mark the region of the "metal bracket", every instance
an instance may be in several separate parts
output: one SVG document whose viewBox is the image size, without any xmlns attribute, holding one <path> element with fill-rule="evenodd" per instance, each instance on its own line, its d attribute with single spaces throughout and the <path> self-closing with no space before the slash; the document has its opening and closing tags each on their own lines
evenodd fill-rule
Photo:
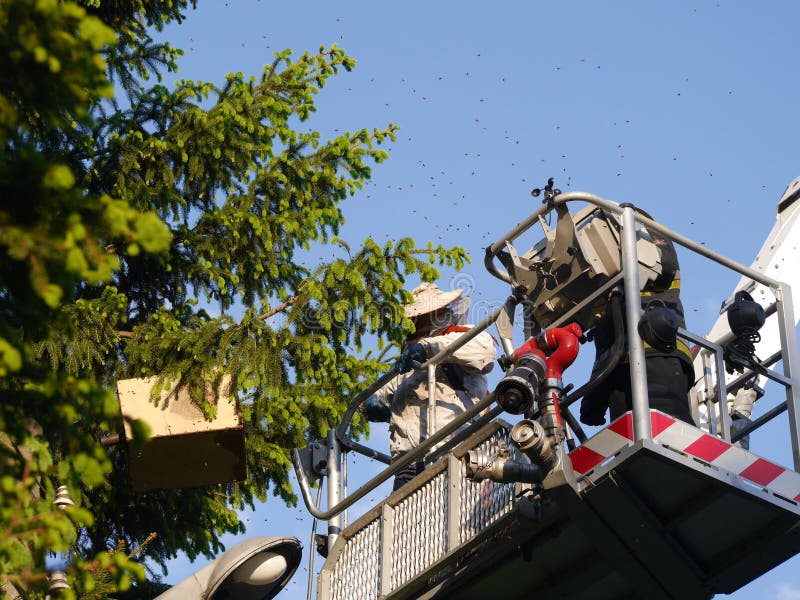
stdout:
<svg viewBox="0 0 800 600">
<path fill-rule="evenodd" d="M 315 440 L 309 444 L 306 448 L 298 451 L 304 476 L 310 482 L 314 482 L 329 474 L 328 463 L 328 447 L 324 440 Z"/>
<path fill-rule="evenodd" d="M 550 489 L 567 484 L 575 490 L 579 489 L 577 478 L 573 469 L 571 460 L 562 445 L 559 444 L 553 447 L 558 458 L 557 466 L 551 471 L 548 474 L 542 482 L 544 489 Z"/>
</svg>

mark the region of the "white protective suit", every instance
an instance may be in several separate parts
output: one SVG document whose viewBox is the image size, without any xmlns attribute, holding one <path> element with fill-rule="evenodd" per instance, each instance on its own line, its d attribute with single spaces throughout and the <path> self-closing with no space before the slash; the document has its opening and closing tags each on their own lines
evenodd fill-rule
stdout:
<svg viewBox="0 0 800 600">
<path fill-rule="evenodd" d="M 436 431 L 440 429 L 488 394 L 488 383 L 486 375 L 492 370 L 496 356 L 493 338 L 485 330 L 460 348 L 442 364 L 437 366 L 435 395 L 436 403 Z M 399 375 L 375 393 L 375 401 L 391 407 L 390 430 L 390 452 L 393 460 L 417 446 L 426 438 L 428 422 L 428 391 L 427 368 Z M 423 338 L 418 341 L 426 347 L 428 356 L 433 356 L 464 334 L 456 331 Z"/>
</svg>

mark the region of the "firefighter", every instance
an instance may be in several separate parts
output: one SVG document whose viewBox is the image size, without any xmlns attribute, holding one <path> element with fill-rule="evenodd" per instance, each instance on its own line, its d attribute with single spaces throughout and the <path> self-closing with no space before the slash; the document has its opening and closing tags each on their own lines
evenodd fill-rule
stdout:
<svg viewBox="0 0 800 600">
<path fill-rule="evenodd" d="M 638 330 L 644 341 L 646 370 L 650 408 L 659 410 L 685 422 L 694 424 L 689 405 L 688 392 L 693 383 L 694 375 L 691 352 L 687 346 L 675 336 L 678 327 L 685 328 L 684 312 L 680 299 L 680 274 L 676 251 L 672 241 L 641 226 L 639 234 L 651 240 L 660 251 L 661 275 L 646 284 L 641 294 L 643 315 Z M 620 359 L 609 375 L 583 397 L 580 410 L 580 421 L 588 425 L 601 425 L 605 423 L 605 411 L 609 408 L 611 422 L 631 409 L 632 398 L 628 354 L 625 348 Z M 594 330 L 596 357 L 592 370 L 592 378 L 597 377 L 612 357 L 612 347 L 615 339 L 612 316 L 607 311 Z"/>
<path fill-rule="evenodd" d="M 425 441 L 428 425 L 428 382 L 427 369 L 416 370 L 419 366 L 452 343 L 471 327 L 464 325 L 470 299 L 462 297 L 463 289 L 445 292 L 432 283 L 423 283 L 412 291 L 414 301 L 405 307 L 405 315 L 414 322 L 415 331 L 408 336 L 403 350 L 394 367 L 398 375 L 364 402 L 364 413 L 370 421 L 389 422 L 391 458 L 395 460 Z M 488 394 L 487 375 L 493 367 L 495 358 L 494 340 L 489 333 L 482 332 L 437 366 L 435 380 L 435 424 L 437 431 Z M 423 470 L 423 462 L 416 462 L 398 472 L 394 484 L 395 491 Z"/>
</svg>

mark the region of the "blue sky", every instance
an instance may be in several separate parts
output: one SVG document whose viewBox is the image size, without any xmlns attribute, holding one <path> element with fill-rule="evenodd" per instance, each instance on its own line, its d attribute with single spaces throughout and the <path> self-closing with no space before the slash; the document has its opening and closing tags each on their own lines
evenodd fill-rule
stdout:
<svg viewBox="0 0 800 600">
<path fill-rule="evenodd" d="M 460 275 L 444 272 L 441 286 L 467 286 L 473 299 L 474 321 L 509 293 L 502 283 L 485 274 L 482 250 L 539 206 L 529 192 L 552 176 L 562 190 L 584 190 L 615 201 L 637 203 L 669 227 L 749 265 L 774 222 L 776 201 L 789 181 L 800 174 L 798 161 L 800 73 L 796 36 L 800 5 L 793 2 L 519 2 L 417 2 L 279 3 L 229 0 L 201 2 L 182 25 L 168 28 L 164 35 L 185 52 L 178 77 L 219 83 L 229 71 L 257 76 L 277 51 L 291 47 L 297 54 L 336 42 L 358 61 L 355 71 L 334 77 L 318 98 L 318 112 L 304 125 L 330 136 L 342 131 L 398 124 L 401 128 L 386 163 L 375 168 L 372 183 L 342 205 L 348 220 L 341 236 L 355 244 L 370 235 L 379 241 L 407 236 L 467 248 L 474 261 Z M 708 331 L 737 277 L 679 250 L 688 327 L 699 334 Z M 302 508 L 289 509 L 272 499 L 246 518 L 249 535 L 292 534 L 308 545 L 311 520 Z M 754 598 L 800 599 L 800 560 L 795 558 L 733 595 L 738 600 Z M 754 441 L 753 450 L 787 465 L 784 423 Z M 280 599 L 305 599 L 306 562 Z M 577 385 L 585 380 L 593 352 L 585 347 L 580 362 L 566 374 Z M 168 581 L 175 583 L 204 564 L 172 561 Z M 360 460 L 350 464 L 351 489 L 376 469 Z M 376 427 L 371 443 L 385 449 L 385 432 Z M 380 500 L 376 493 L 365 504 Z"/>
</svg>

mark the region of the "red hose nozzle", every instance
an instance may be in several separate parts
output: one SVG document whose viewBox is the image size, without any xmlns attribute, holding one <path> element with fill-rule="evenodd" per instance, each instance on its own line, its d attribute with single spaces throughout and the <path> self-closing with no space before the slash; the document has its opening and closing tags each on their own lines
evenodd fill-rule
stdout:
<svg viewBox="0 0 800 600">
<path fill-rule="evenodd" d="M 527 354 L 534 354 L 545 360 L 547 366 L 545 377 L 549 378 L 562 379 L 563 371 L 573 363 L 577 357 L 580 341 L 583 336 L 583 331 L 577 323 L 572 323 L 564 327 L 547 330 L 536 336 L 531 338 L 514 351 L 513 358 L 514 362 L 518 361 L 521 357 Z"/>
<path fill-rule="evenodd" d="M 548 347 L 551 351 L 549 357 L 546 359 L 547 369 L 545 377 L 548 378 L 562 379 L 563 371 L 571 365 L 577 357 L 581 338 L 583 334 L 581 327 L 576 323 L 572 323 L 564 327 L 548 330 L 544 333 L 544 339 Z"/>
</svg>

